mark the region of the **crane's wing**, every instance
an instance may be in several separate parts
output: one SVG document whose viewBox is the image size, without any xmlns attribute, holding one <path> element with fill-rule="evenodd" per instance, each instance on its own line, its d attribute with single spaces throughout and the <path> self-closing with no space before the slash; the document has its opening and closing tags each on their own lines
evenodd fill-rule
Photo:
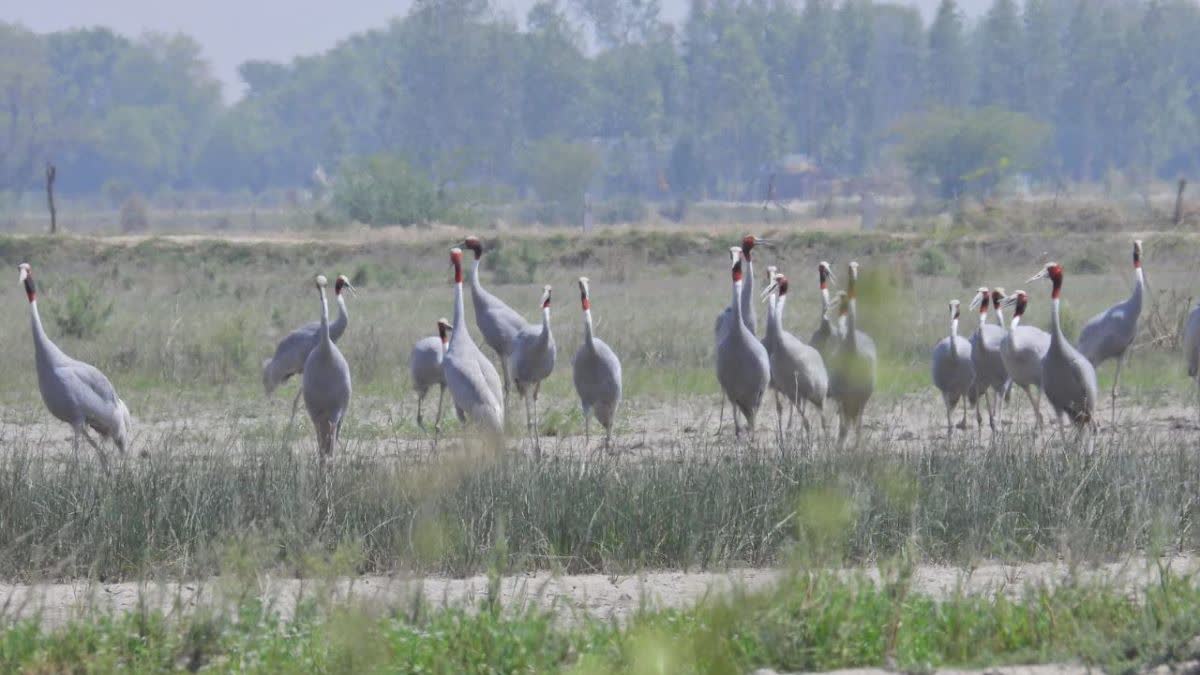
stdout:
<svg viewBox="0 0 1200 675">
<path fill-rule="evenodd" d="M 123 448 L 126 441 L 125 434 L 130 424 L 130 416 L 127 408 L 118 396 L 115 388 L 103 373 L 89 364 L 73 360 L 55 368 L 72 392 L 88 423 L 103 434 L 117 438 Z"/>
</svg>

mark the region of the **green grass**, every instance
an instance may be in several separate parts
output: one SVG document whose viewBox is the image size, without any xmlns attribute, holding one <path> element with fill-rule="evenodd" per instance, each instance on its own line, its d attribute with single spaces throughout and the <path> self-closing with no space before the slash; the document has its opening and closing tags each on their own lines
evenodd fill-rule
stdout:
<svg viewBox="0 0 1200 675">
<path fill-rule="evenodd" d="M 1133 596 L 1120 585 L 1105 581 L 1027 587 L 1010 595 L 953 593 L 940 600 L 912 590 L 910 569 L 900 568 L 885 576 L 883 583 L 826 573 L 795 573 L 769 591 L 711 598 L 690 609 L 664 611 L 641 610 L 624 625 L 580 617 L 570 623 L 557 622 L 552 612 L 501 607 L 490 597 L 476 607 L 435 609 L 420 600 L 381 613 L 347 603 L 303 602 L 295 616 L 284 620 L 271 606 L 244 599 L 229 612 L 196 610 L 169 618 L 150 610 L 81 619 L 54 630 L 42 629 L 36 619 L 8 625 L 0 635 L 0 669 L 5 672 L 148 673 L 203 669 L 208 672 L 291 673 L 378 673 L 402 671 L 428 673 L 744 673 L 765 666 L 788 672 L 875 666 L 914 672 L 943 667 L 1076 661 L 1120 673 L 1197 656 L 1191 642 L 1200 630 L 1200 590 L 1192 579 L 1166 573 Z"/>
</svg>

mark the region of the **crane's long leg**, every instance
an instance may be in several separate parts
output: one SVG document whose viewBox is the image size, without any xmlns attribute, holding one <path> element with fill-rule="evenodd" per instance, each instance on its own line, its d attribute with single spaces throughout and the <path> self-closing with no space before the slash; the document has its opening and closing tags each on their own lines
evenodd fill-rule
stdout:
<svg viewBox="0 0 1200 675">
<path fill-rule="evenodd" d="M 949 441 L 952 437 L 953 422 L 952 417 L 953 407 L 947 398 L 945 402 L 947 426 L 947 440 Z"/>
<path fill-rule="evenodd" d="M 1117 394 L 1120 376 L 1125 358 L 1124 352 L 1117 358 L 1115 374 L 1111 395 L 1111 414 L 1112 424 L 1115 429 L 1116 423 L 1116 406 Z"/>
<path fill-rule="evenodd" d="M 426 431 L 423 420 L 423 401 L 427 392 L 428 391 L 418 392 L 418 403 L 417 408 L 416 421 L 418 428 L 424 431 Z"/>
<path fill-rule="evenodd" d="M 289 429 L 293 424 L 297 411 L 299 402 L 303 392 L 303 388 L 301 384 L 294 398 L 288 425 Z"/>
<path fill-rule="evenodd" d="M 536 454 L 539 460 L 541 458 L 540 439 L 540 431 L 538 413 L 538 401 L 540 389 L 540 381 L 534 385 L 533 396 L 533 430 Z"/>
<path fill-rule="evenodd" d="M 507 411 L 510 395 L 510 388 L 507 357 L 499 352 L 497 352 L 501 366 L 502 382 L 502 386 L 504 398 L 504 409 Z"/>
<path fill-rule="evenodd" d="M 735 438 L 740 438 L 741 428 L 740 430 L 738 419 L 738 409 L 736 403 L 730 399 L 731 414 L 735 431 Z"/>
<path fill-rule="evenodd" d="M 583 411 L 584 424 L 585 430 L 585 453 L 590 444 L 590 416 L 589 411 L 585 408 Z"/>
<path fill-rule="evenodd" d="M 1043 421 L 1040 409 L 1039 399 L 1034 396 L 1032 392 L 1032 385 L 1022 385 L 1022 387 L 1030 401 L 1035 416 L 1037 429 L 1042 429 L 1043 425 Z"/>
<path fill-rule="evenodd" d="M 783 453 L 784 447 L 783 414 L 783 404 L 779 393 L 776 389 L 774 392 L 775 405 L 777 413 L 777 436 L 781 454 Z"/>
<path fill-rule="evenodd" d="M 443 406 L 445 390 L 445 384 L 439 384 L 439 395 L 438 404 L 434 426 L 435 434 L 440 432 L 440 424 L 443 413 Z"/>
<path fill-rule="evenodd" d="M 718 427 L 715 436 L 719 436 L 723 425 L 723 415 L 726 402 L 726 397 L 722 396 L 720 405 L 718 423 Z"/>
<path fill-rule="evenodd" d="M 77 433 L 81 434 L 86 441 L 95 449 L 99 457 L 102 469 L 106 474 L 110 472 L 107 456 L 103 449 L 100 446 L 90 435 L 87 430 L 86 425 L 79 427 Z"/>
</svg>

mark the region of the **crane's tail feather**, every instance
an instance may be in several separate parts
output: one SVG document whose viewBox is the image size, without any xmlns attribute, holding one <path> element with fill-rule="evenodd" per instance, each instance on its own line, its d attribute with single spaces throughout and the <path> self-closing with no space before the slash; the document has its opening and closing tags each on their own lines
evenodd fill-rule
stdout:
<svg viewBox="0 0 1200 675">
<path fill-rule="evenodd" d="M 263 360 L 262 365 L 262 380 L 265 392 L 268 397 L 272 395 L 274 390 L 276 389 L 280 382 L 275 372 L 274 361 L 271 357 Z"/>
<path fill-rule="evenodd" d="M 117 398 L 117 412 L 116 429 L 112 436 L 114 441 L 121 452 L 126 452 L 129 446 L 130 436 L 132 432 L 132 419 L 128 407 L 122 399 Z"/>
</svg>

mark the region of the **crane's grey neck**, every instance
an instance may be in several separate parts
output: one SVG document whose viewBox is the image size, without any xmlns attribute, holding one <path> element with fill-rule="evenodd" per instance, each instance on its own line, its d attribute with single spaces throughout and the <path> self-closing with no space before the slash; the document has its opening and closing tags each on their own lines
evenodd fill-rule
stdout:
<svg viewBox="0 0 1200 675">
<path fill-rule="evenodd" d="M 830 304 L 830 298 L 829 291 L 827 287 L 822 287 L 820 290 L 821 295 L 822 317 L 827 312 Z"/>
<path fill-rule="evenodd" d="M 751 332 L 754 332 L 755 319 L 754 308 L 754 271 L 752 259 L 747 258 L 744 265 L 745 275 L 742 282 L 743 284 L 740 294 L 741 301 L 742 319 L 750 328 Z"/>
<path fill-rule="evenodd" d="M 950 342 L 949 342 L 951 354 L 957 357 L 958 353 L 958 347 L 957 343 L 959 319 L 956 317 L 951 320 L 950 335 Z"/>
<path fill-rule="evenodd" d="M 1140 312 L 1143 300 L 1143 295 L 1145 284 L 1145 278 L 1143 268 L 1139 266 L 1135 270 L 1135 286 L 1130 301 Z"/>
<path fill-rule="evenodd" d="M 326 294 L 324 288 L 318 288 L 321 301 L 321 319 L 319 337 L 321 346 L 327 349 L 331 342 L 328 306 Z"/>
<path fill-rule="evenodd" d="M 1011 326 L 1010 330 L 1015 330 L 1019 326 L 1022 316 L 1018 314 L 1014 315 L 1011 321 Z"/>
<path fill-rule="evenodd" d="M 476 292 L 482 290 L 481 282 L 479 276 L 479 271 L 481 259 L 476 257 L 472 262 L 471 275 L 471 281 L 472 289 Z"/>
<path fill-rule="evenodd" d="M 738 280 L 733 283 L 733 292 L 731 304 L 733 308 L 735 317 L 740 324 L 744 315 L 742 302 L 743 290 L 745 286 L 744 280 Z"/>
<path fill-rule="evenodd" d="M 999 306 L 995 306 L 995 303 L 993 303 L 994 308 L 1000 326 L 1003 327 L 1005 323 L 1003 311 Z"/>
<path fill-rule="evenodd" d="M 847 340 L 852 340 L 853 337 L 856 331 L 856 298 L 852 297 L 849 300 L 849 305 L 846 324 L 846 330 Z"/>
<path fill-rule="evenodd" d="M 1060 319 L 1060 298 L 1054 297 L 1051 304 L 1051 334 L 1052 344 L 1057 345 L 1065 341 L 1062 331 Z"/>
<path fill-rule="evenodd" d="M 550 307 L 543 307 L 542 312 L 543 317 L 541 333 L 539 337 L 539 344 L 544 345 L 548 343 L 551 337 L 550 314 Z"/>
<path fill-rule="evenodd" d="M 780 314 L 782 307 L 782 299 L 773 294 L 767 298 L 767 307 L 768 311 L 766 320 L 765 341 L 770 342 L 774 342 L 779 338 L 780 322 Z"/>
<path fill-rule="evenodd" d="M 584 341 L 587 346 L 594 347 L 594 340 L 593 321 L 591 311 L 592 310 L 588 309 L 583 311 L 584 317 Z"/>
<path fill-rule="evenodd" d="M 37 305 L 37 301 L 33 299 L 30 303 L 32 333 L 35 349 L 35 359 L 39 361 L 51 362 L 56 361 L 65 356 L 61 350 L 48 338 L 43 327 Z"/>
<path fill-rule="evenodd" d="M 467 331 L 465 323 L 463 299 L 463 286 L 461 281 L 455 283 L 454 306 L 452 324 L 454 328 L 451 335 L 450 342 L 451 346 L 461 340 L 460 335 L 465 335 Z"/>
</svg>

